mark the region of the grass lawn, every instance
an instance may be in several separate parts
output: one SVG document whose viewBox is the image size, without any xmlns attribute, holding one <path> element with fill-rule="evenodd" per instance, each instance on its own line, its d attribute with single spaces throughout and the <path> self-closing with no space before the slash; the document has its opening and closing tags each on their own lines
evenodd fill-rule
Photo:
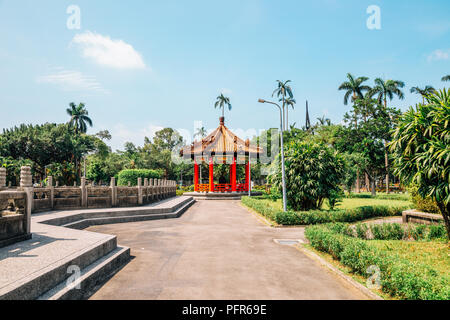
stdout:
<svg viewBox="0 0 450 320">
<path fill-rule="evenodd" d="M 400 257 L 409 260 L 413 263 L 417 262 L 429 265 L 441 275 L 448 279 L 448 283 L 450 283 L 450 251 L 449 244 L 442 241 L 416 241 L 388 240 L 372 240 L 370 243 L 380 249 L 386 251 L 397 254 Z"/>
<path fill-rule="evenodd" d="M 391 207 L 395 207 L 412 206 L 412 202 L 408 200 L 391 200 L 387 199 L 367 198 L 344 198 L 342 203 L 341 203 L 334 209 L 353 209 L 358 207 L 382 205 Z M 272 207 L 276 209 L 282 210 L 282 202 L 283 201 L 279 200 L 275 202 L 268 200 L 261 200 L 268 204 L 267 205 Z M 327 204 L 324 204 L 323 209 L 327 210 L 329 209 Z"/>
</svg>

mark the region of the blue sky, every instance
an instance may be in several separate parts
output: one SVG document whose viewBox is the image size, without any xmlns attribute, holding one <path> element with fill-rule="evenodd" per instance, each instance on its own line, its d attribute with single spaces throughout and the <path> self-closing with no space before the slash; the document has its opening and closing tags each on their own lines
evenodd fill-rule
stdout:
<svg viewBox="0 0 450 320">
<path fill-rule="evenodd" d="M 118 1 L 100 0 L 88 1 L 0 0 L 0 129 L 22 123 L 67 122 L 65 110 L 69 102 L 85 102 L 94 123 L 91 133 L 107 128 L 113 135 L 112 146 L 120 149 L 126 140 L 142 144 L 145 135 L 149 136 L 161 126 L 193 131 L 195 121 L 201 121 L 207 129 L 217 127 L 220 111 L 213 108 L 215 99 L 222 90 L 232 98 L 233 110 L 226 113 L 226 125 L 244 135 L 260 129 L 278 126 L 278 114 L 274 108 L 256 103 L 258 98 L 270 98 L 276 80 L 291 80 L 297 104 L 296 110 L 290 113 L 290 121 L 303 125 L 305 116 L 305 99 L 309 101 L 312 119 L 325 115 L 334 122 L 341 122 L 343 114 L 351 108 L 343 105 L 343 93 L 336 90 L 348 71 L 357 76 L 364 75 L 372 78 L 381 77 L 406 81 L 405 101 L 393 100 L 392 105 L 404 109 L 420 100 L 417 96 L 409 93 L 409 87 L 431 85 L 440 88 L 444 86 L 441 77 L 450 73 L 450 2 L 444 0 L 422 1 L 393 0 L 385 1 L 369 0 L 263 1 L 249 0 L 231 1 Z M 365 11 L 372 4 L 381 8 L 381 30 L 369 30 L 365 24 L 369 16 Z M 81 29 L 67 28 L 67 9 L 71 4 L 80 7 Z"/>
</svg>

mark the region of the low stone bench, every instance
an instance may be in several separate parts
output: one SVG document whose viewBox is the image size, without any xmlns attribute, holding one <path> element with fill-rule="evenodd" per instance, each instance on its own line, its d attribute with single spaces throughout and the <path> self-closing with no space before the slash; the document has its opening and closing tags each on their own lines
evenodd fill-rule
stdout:
<svg viewBox="0 0 450 320">
<path fill-rule="evenodd" d="M 433 214 L 421 212 L 413 209 L 414 210 L 408 210 L 403 212 L 402 215 L 402 221 L 403 223 L 407 223 L 430 224 L 437 224 L 442 223 L 444 219 L 441 215 L 437 214 Z"/>
</svg>

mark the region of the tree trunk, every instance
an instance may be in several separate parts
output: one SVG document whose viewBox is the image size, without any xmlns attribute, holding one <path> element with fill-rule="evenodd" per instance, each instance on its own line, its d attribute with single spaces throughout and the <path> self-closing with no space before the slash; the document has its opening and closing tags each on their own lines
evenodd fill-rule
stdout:
<svg viewBox="0 0 450 320">
<path fill-rule="evenodd" d="M 388 156 L 387 141 L 385 140 L 384 139 L 385 157 L 385 161 L 386 179 L 386 193 L 388 194 L 390 193 L 389 184 L 389 163 Z M 386 112 L 387 112 L 387 103 L 386 94 L 385 92 L 384 104 Z"/>
<path fill-rule="evenodd" d="M 374 198 L 376 195 L 376 189 L 375 180 L 373 177 L 371 180 L 371 194 Z"/>
<path fill-rule="evenodd" d="M 450 240 L 450 203 L 446 205 L 440 202 L 438 203 L 437 203 L 442 215 L 444 219 L 445 225 L 447 232 L 447 239 Z"/>
<path fill-rule="evenodd" d="M 356 193 L 360 193 L 360 179 L 359 170 L 357 170 L 357 174 L 356 185 Z"/>
<path fill-rule="evenodd" d="M 365 185 L 368 192 L 370 189 L 370 181 L 369 177 L 367 173 L 365 173 Z"/>
</svg>

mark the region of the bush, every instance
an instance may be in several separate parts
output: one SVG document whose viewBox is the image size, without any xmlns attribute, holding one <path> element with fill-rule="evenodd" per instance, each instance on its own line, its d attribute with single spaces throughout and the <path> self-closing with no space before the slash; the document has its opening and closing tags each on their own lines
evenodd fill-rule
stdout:
<svg viewBox="0 0 450 320">
<path fill-rule="evenodd" d="M 337 195 L 340 191 L 340 185 L 344 178 L 345 164 L 342 156 L 341 156 L 330 147 L 324 144 L 310 143 L 304 142 L 300 140 L 294 140 L 285 147 L 286 180 L 287 198 L 289 206 L 294 210 L 309 210 L 322 208 L 321 207 L 325 199 L 337 199 Z M 277 172 L 271 179 L 278 190 L 281 190 L 281 160 Z"/>
<path fill-rule="evenodd" d="M 136 186 L 138 178 L 146 179 L 144 178 L 153 179 L 160 179 L 162 175 L 160 171 L 148 169 L 127 169 L 119 172 L 118 177 L 118 183 L 116 183 L 120 186 L 128 186 L 129 181 L 132 186 Z"/>
<path fill-rule="evenodd" d="M 285 212 L 267 205 L 261 197 L 242 197 L 242 203 L 248 207 L 258 212 L 267 218 L 281 225 L 306 225 L 319 224 L 333 222 L 355 222 L 377 217 L 382 217 L 401 216 L 401 215 L 405 208 L 401 207 L 375 206 L 371 206 L 359 207 L 354 209 L 330 211 L 315 210 L 300 212 L 291 211 Z"/>
<path fill-rule="evenodd" d="M 337 224 L 307 227 L 305 234 L 310 241 L 311 245 L 317 250 L 331 254 L 333 257 L 352 269 L 352 271 L 363 276 L 367 276 L 367 269 L 371 266 L 377 266 L 380 270 L 381 281 L 382 290 L 394 297 L 405 299 L 433 299 L 446 300 L 450 299 L 450 288 L 448 283 L 444 277 L 439 275 L 434 269 L 426 265 L 418 263 L 412 263 L 408 259 L 399 258 L 397 255 L 370 245 L 370 242 L 346 236 L 338 232 L 338 230 L 345 230 L 344 226 Z"/>
<path fill-rule="evenodd" d="M 411 196 L 411 201 L 413 202 L 415 209 L 425 212 L 430 213 L 434 213 L 439 214 L 441 213 L 438 206 L 436 202 L 429 198 L 423 198 L 419 195 L 417 186 L 411 186 L 408 190 Z"/>
</svg>

